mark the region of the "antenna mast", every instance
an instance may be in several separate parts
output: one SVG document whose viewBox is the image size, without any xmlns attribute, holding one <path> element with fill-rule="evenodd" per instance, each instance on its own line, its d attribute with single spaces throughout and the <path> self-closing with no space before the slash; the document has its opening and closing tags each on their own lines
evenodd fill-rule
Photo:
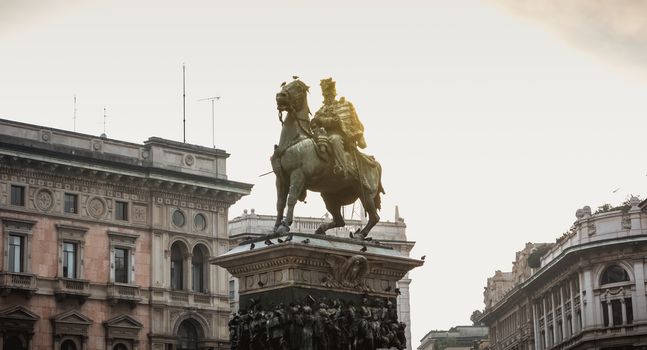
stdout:
<svg viewBox="0 0 647 350">
<path fill-rule="evenodd" d="M 77 108 L 77 102 L 76 95 L 74 95 L 74 100 L 73 98 L 74 103 L 73 116 L 73 131 L 76 131 L 76 126 Z"/>
<path fill-rule="evenodd" d="M 220 99 L 220 96 L 213 96 L 215 97 L 210 97 L 197 100 L 200 101 L 210 100 L 211 102 L 212 116 L 212 143 L 214 150 L 215 148 L 215 101 Z"/>
<path fill-rule="evenodd" d="M 185 105 L 186 107 L 185 81 L 185 66 L 184 62 L 182 67 L 183 73 L 183 142 L 186 143 L 186 113 Z"/>
</svg>

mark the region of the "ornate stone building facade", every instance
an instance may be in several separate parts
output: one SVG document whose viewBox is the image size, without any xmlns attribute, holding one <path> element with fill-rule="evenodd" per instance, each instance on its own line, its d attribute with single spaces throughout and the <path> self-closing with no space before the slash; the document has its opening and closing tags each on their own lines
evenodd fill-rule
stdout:
<svg viewBox="0 0 647 350">
<path fill-rule="evenodd" d="M 228 250 L 227 218 L 229 206 L 251 191 L 251 185 L 228 180 L 226 174 L 226 152 L 152 137 L 142 145 L 5 120 L 0 120 L 0 252 L 0 350 L 117 350 L 228 349 L 228 332 L 229 306 L 226 271 L 209 264 L 208 259 Z"/>
<path fill-rule="evenodd" d="M 430 331 L 421 339 L 421 343 L 416 350 L 442 350 L 446 349 L 457 350 L 467 350 L 478 349 L 479 344 L 484 340 L 486 340 L 488 335 L 488 328 L 481 326 L 457 326 L 449 328 L 449 330 L 434 330 Z"/>
<path fill-rule="evenodd" d="M 232 246 L 236 246 L 241 242 L 253 237 L 257 237 L 272 232 L 276 216 L 257 214 L 253 208 L 250 212 L 245 210 L 241 216 L 236 217 L 229 222 L 229 233 Z M 407 257 L 416 242 L 406 240 L 406 225 L 397 208 L 394 222 L 380 221 L 371 231 L 370 236 L 388 246 L 392 247 Z M 398 319 L 406 324 L 407 349 L 411 350 L 409 287 L 411 280 L 407 276 L 397 282 L 397 287 L 400 293 L 397 298 Z M 295 217 L 289 232 L 298 233 L 313 233 L 321 223 L 331 219 L 326 218 Z M 346 227 L 327 230 L 328 235 L 347 238 L 350 232 L 366 224 L 361 220 L 345 219 Z M 238 280 L 232 277 L 229 282 L 230 299 L 232 310 L 238 310 Z"/>
<path fill-rule="evenodd" d="M 512 284 L 504 295 L 495 295 L 488 279 L 485 295 L 486 308 L 481 321 L 489 327 L 489 348 L 498 350 L 509 349 L 537 350 L 552 349 L 647 349 L 647 298 L 645 284 L 647 273 L 645 258 L 647 254 L 647 202 L 633 197 L 624 205 L 612 210 L 603 210 L 593 215 L 589 207 L 580 208 L 576 214 L 577 219 L 571 229 L 551 244 L 529 244 L 517 254 L 510 277 Z"/>
</svg>

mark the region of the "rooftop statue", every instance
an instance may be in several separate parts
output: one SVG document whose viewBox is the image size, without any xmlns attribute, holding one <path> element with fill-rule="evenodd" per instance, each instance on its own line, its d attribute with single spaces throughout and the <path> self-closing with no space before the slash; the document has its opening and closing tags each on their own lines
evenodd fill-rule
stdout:
<svg viewBox="0 0 647 350">
<path fill-rule="evenodd" d="M 283 82 L 281 90 L 276 96 L 277 106 L 282 127 L 279 143 L 275 148 L 271 160 L 273 170 L 276 176 L 277 198 L 277 217 L 273 232 L 281 234 L 288 232 L 293 220 L 294 207 L 298 200 L 305 200 L 307 191 L 320 192 L 325 204 L 333 219 L 332 222 L 321 224 L 315 233 L 324 234 L 329 229 L 346 225 L 340 210 L 342 206 L 352 204 L 359 198 L 368 216 L 368 222 L 362 229 L 350 234 L 352 238 L 365 239 L 372 228 L 379 220 L 377 212 L 380 207 L 380 193 L 384 193 L 381 181 L 381 166 L 374 158 L 359 151 L 358 147 L 365 148 L 364 129 L 352 104 L 344 98 L 336 99 L 335 82 L 330 78 L 321 80 L 324 103 L 311 121 L 307 100 L 308 86 L 296 77 L 293 81 L 287 84 Z M 287 213 L 283 215 L 287 203 Z"/>
</svg>

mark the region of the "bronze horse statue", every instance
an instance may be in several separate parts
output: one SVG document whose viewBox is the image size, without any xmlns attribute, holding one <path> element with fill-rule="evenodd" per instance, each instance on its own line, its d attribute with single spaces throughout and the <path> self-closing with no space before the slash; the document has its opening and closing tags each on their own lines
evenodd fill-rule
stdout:
<svg viewBox="0 0 647 350">
<path fill-rule="evenodd" d="M 332 228 L 346 226 L 341 211 L 342 206 L 352 204 L 359 198 L 368 216 L 368 222 L 362 229 L 350 234 L 351 238 L 366 239 L 370 231 L 380 218 L 377 212 L 381 206 L 380 193 L 384 193 L 381 183 L 381 165 L 376 161 L 372 160 L 355 149 L 348 150 L 352 165 L 351 170 L 342 174 L 333 173 L 330 156 L 320 149 L 317 140 L 310 127 L 310 112 L 307 102 L 308 85 L 297 79 L 288 84 L 283 83 L 281 91 L 276 95 L 277 108 L 282 126 L 279 143 L 275 148 L 271 160 L 273 171 L 276 176 L 277 200 L 277 216 L 274 228 L 274 233 L 283 234 L 288 232 L 293 221 L 294 208 L 298 200 L 305 200 L 307 190 L 320 193 L 327 209 L 332 216 L 332 222 L 321 224 L 314 233 L 321 234 Z M 287 203 L 287 214 L 283 215 Z M 287 113 L 283 121 L 283 111 Z"/>
</svg>

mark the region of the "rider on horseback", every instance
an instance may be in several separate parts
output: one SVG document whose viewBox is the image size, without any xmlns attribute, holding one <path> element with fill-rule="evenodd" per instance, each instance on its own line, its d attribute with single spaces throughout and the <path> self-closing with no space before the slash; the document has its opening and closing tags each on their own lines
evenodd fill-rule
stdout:
<svg viewBox="0 0 647 350">
<path fill-rule="evenodd" d="M 324 99 L 323 105 L 315 114 L 311 122 L 311 128 L 314 130 L 321 128 L 325 129 L 332 148 L 332 152 L 334 156 L 334 162 L 333 173 L 346 175 L 349 169 L 349 162 L 346 156 L 345 150 L 349 152 L 358 152 L 356 147 L 365 148 L 366 144 L 364 137 L 364 128 L 358 117 L 353 105 L 343 97 L 336 101 L 336 93 L 335 82 L 330 78 L 322 79 L 320 83 Z"/>
</svg>

